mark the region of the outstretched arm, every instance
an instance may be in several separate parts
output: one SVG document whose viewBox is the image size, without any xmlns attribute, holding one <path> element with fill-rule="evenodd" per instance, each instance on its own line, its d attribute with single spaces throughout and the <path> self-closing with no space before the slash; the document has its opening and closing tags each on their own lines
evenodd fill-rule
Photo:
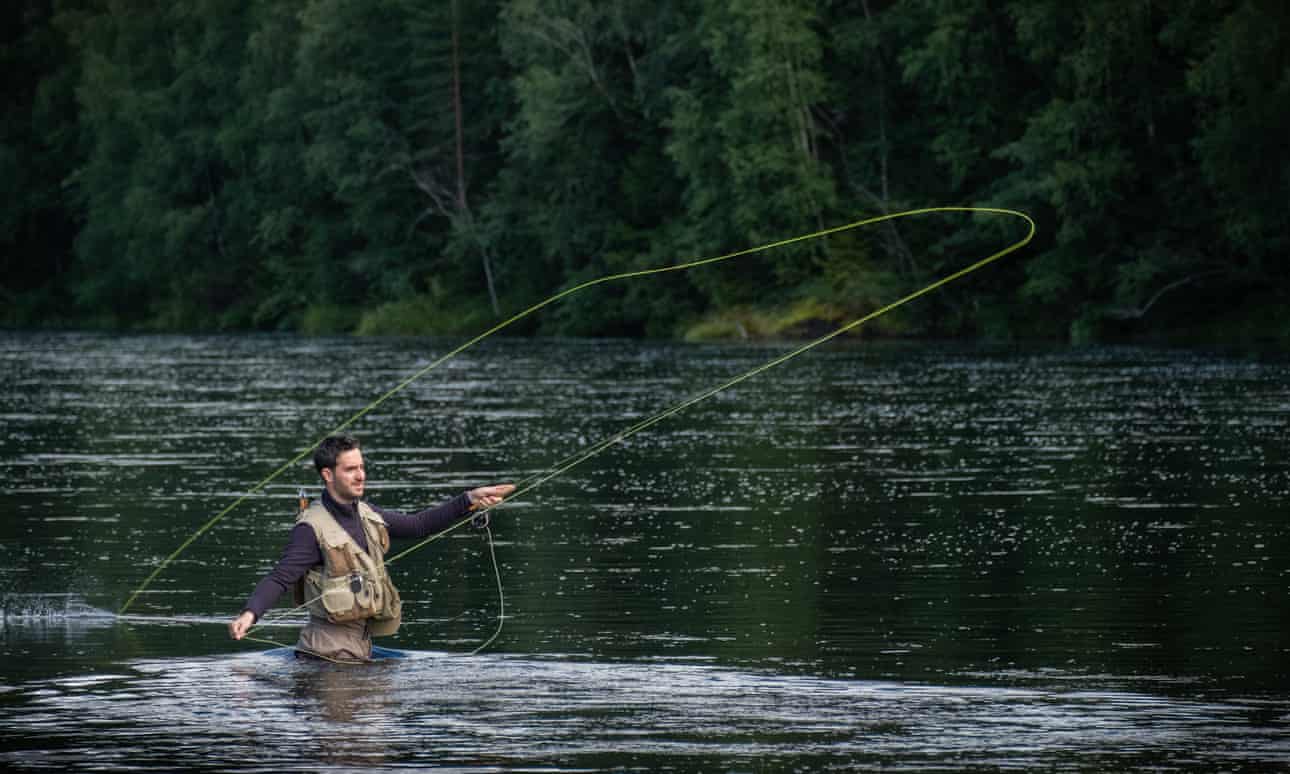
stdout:
<svg viewBox="0 0 1290 774">
<path fill-rule="evenodd" d="M 298 524 L 293 527 L 282 557 L 272 570 L 261 580 L 247 601 L 242 612 L 229 622 L 229 631 L 233 639 L 242 639 L 251 627 L 277 599 L 312 567 L 322 562 L 321 553 L 311 527 L 306 524 Z"/>
<path fill-rule="evenodd" d="M 443 531 L 470 515 L 472 511 L 496 505 L 516 489 L 511 483 L 476 488 L 468 491 L 441 504 L 410 514 L 387 510 L 374 505 L 371 506 L 385 519 L 390 537 L 420 539 Z"/>
</svg>

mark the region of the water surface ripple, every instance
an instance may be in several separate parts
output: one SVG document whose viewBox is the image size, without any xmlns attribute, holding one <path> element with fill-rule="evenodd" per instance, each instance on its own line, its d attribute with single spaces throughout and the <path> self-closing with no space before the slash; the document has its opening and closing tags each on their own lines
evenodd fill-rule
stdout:
<svg viewBox="0 0 1290 774">
<path fill-rule="evenodd" d="M 306 463 L 251 498 L 169 567 L 123 619 L 112 613 L 169 551 L 253 484 L 456 341 L 255 336 L 126 336 L 0 333 L 0 465 L 8 482 L 0 539 L 10 560 L 0 567 L 0 760 L 8 769 L 310 771 L 431 766 L 463 771 L 1189 770 L 1258 771 L 1290 767 L 1290 683 L 1286 619 L 1290 558 L 1290 363 L 1147 348 L 1054 349 L 860 343 L 819 350 L 691 408 L 585 463 L 494 515 L 494 534 L 507 599 L 504 635 L 483 656 L 462 655 L 493 633 L 499 604 L 482 536 L 465 529 L 394 566 L 408 616 L 398 636 L 384 643 L 414 656 L 354 670 L 303 664 L 227 638 L 223 626 L 281 550 L 299 486 L 317 487 Z M 776 345 L 689 345 L 639 341 L 501 340 L 471 350 L 371 413 L 353 429 L 367 442 L 372 499 L 390 508 L 414 509 L 483 482 L 520 479 L 785 350 Z M 298 615 L 263 633 L 292 642 Z"/>
</svg>

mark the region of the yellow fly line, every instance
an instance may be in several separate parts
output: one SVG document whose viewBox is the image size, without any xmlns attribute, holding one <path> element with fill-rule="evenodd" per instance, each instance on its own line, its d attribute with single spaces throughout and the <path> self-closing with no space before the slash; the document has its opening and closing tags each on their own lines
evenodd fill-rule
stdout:
<svg viewBox="0 0 1290 774">
<path fill-rule="evenodd" d="M 609 448 L 697 403 L 782 364 L 858 327 L 982 268 L 1022 248 L 1032 240 L 1037 230 L 1034 220 L 1023 212 L 1003 208 L 963 206 L 944 206 L 909 210 L 877 216 L 830 228 L 713 257 L 667 266 L 608 275 L 570 287 L 508 318 L 451 350 L 405 378 L 261 480 L 202 525 L 155 568 L 118 610 L 124 615 L 137 598 L 183 551 L 240 505 L 309 455 L 324 438 L 341 432 L 412 384 L 463 352 L 513 324 L 566 297 L 596 285 L 671 272 L 683 271 L 901 218 L 940 213 L 965 213 L 1008 216 L 1022 220 L 1029 227 L 1022 238 L 978 261 L 938 279 L 922 288 L 725 382 L 696 394 L 589 447 L 522 481 L 506 502 L 510 502 Z M 386 561 L 393 562 L 444 536 L 467 522 L 463 521 L 427 538 Z M 479 511 L 486 514 L 495 505 Z"/>
</svg>

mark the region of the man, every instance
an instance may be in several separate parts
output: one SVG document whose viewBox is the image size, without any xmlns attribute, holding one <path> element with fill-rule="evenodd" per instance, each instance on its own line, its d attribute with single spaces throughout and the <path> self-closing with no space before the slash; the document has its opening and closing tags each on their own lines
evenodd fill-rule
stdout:
<svg viewBox="0 0 1290 774">
<path fill-rule="evenodd" d="M 242 610 L 229 624 L 230 636 L 240 640 L 288 587 L 296 587 L 297 604 L 307 605 L 311 618 L 298 637 L 297 652 L 333 660 L 363 661 L 371 658 L 372 636 L 393 634 L 401 619 L 401 602 L 383 564 L 390 538 L 422 538 L 440 532 L 468 515 L 472 510 L 494 506 L 516 489 L 510 483 L 473 489 L 438 506 L 410 514 L 382 509 L 363 500 L 366 474 L 360 443 L 350 435 L 326 437 L 314 451 L 314 463 L 324 483 L 324 493 L 301 510 L 279 563 L 258 584 Z"/>
</svg>

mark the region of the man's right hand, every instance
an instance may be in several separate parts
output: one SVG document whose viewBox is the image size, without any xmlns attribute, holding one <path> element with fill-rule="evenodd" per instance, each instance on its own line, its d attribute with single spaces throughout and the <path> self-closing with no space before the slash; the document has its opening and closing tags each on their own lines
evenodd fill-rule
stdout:
<svg viewBox="0 0 1290 774">
<path fill-rule="evenodd" d="M 472 510 L 492 507 L 502 502 L 504 498 L 514 492 L 516 488 L 514 484 L 499 484 L 501 485 L 486 486 L 473 489 L 466 493 L 470 501 Z"/>
<path fill-rule="evenodd" d="M 230 635 L 233 639 L 238 640 L 242 639 L 255 622 L 255 616 L 250 610 L 246 610 L 231 620 L 228 626 Z"/>
</svg>

